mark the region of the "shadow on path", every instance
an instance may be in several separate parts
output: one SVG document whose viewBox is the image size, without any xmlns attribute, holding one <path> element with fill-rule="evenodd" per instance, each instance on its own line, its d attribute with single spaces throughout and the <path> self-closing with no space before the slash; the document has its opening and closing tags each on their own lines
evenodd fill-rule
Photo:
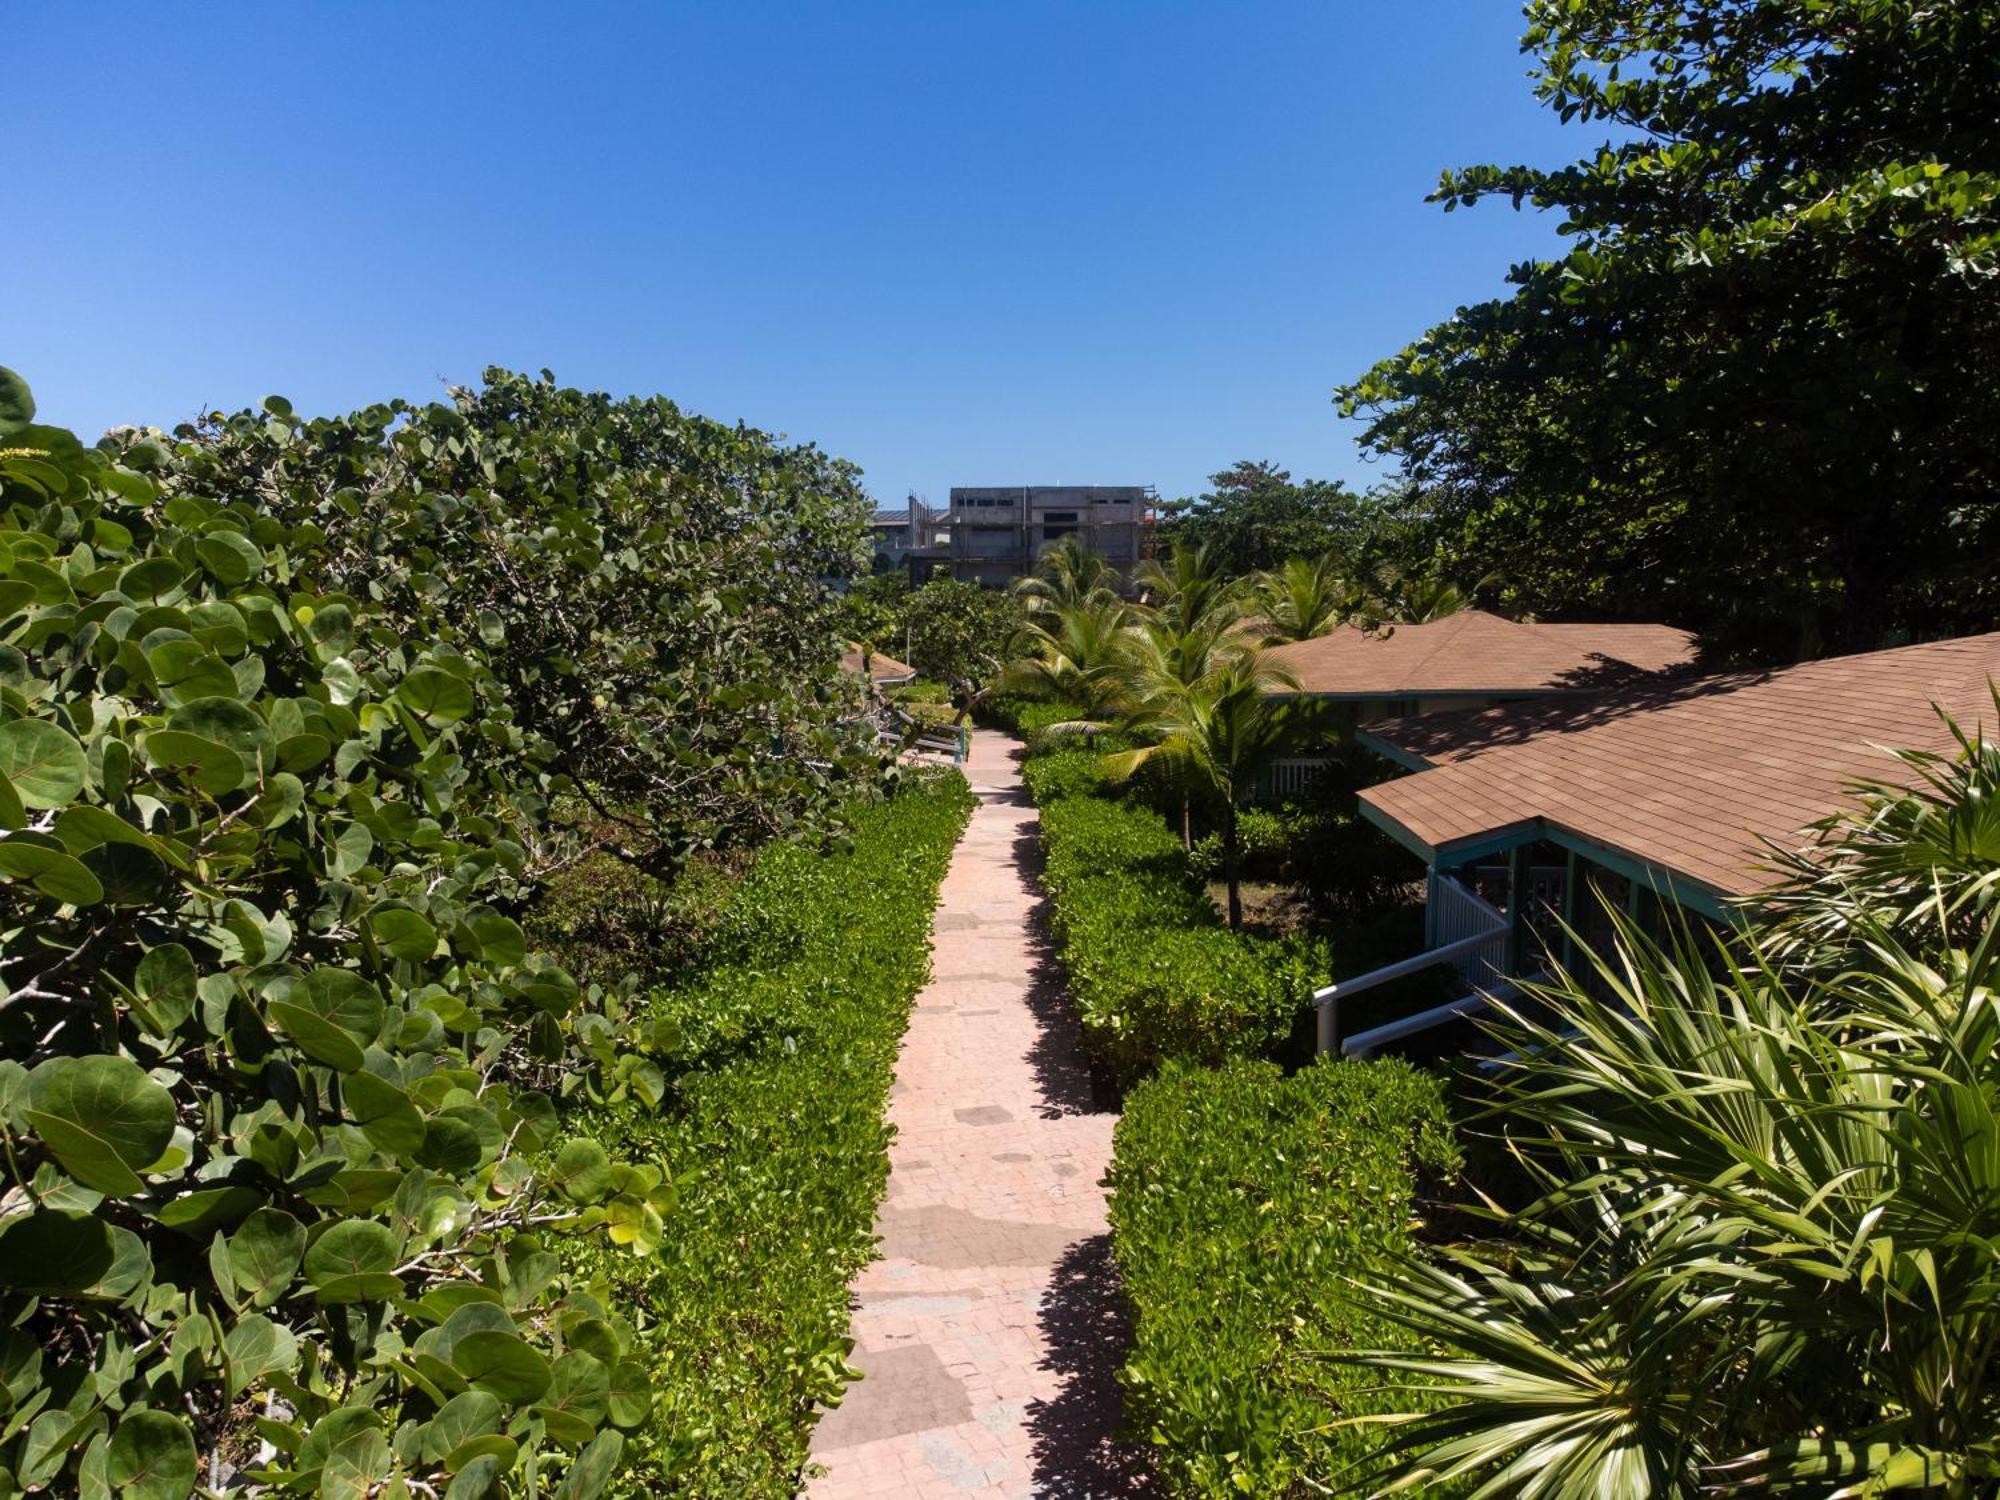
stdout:
<svg viewBox="0 0 2000 1500">
<path fill-rule="evenodd" d="M 1100 1234 L 1072 1245 L 1055 1269 L 1038 1317 L 1049 1366 L 1063 1381 L 1058 1397 L 1028 1402 L 1026 1419 L 1032 1439 L 1036 1495 L 1049 1500 L 1108 1500 L 1112 1497 L 1158 1495 L 1142 1445 L 1119 1438 L 1123 1398 L 1114 1373 L 1130 1339 L 1108 1234 Z"/>
</svg>

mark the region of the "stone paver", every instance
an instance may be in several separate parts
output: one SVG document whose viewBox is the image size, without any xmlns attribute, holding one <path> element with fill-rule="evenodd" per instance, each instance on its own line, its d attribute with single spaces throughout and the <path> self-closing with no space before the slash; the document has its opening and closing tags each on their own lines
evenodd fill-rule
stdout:
<svg viewBox="0 0 2000 1500">
<path fill-rule="evenodd" d="M 933 979 L 916 1000 L 891 1099 L 891 1178 L 876 1224 L 882 1255 L 854 1283 L 854 1363 L 865 1375 L 815 1429 L 809 1500 L 1008 1500 L 1150 1494 L 1135 1451 L 1111 1438 L 1119 1413 L 1114 1372 L 1125 1338 L 1108 1249 L 1102 1177 L 1109 1162 L 1114 1114 L 1094 1106 L 1070 1011 L 1039 934 L 1035 811 L 1022 793 L 1012 738 L 975 730 L 966 771 L 981 800 L 944 880 L 934 926 Z"/>
</svg>

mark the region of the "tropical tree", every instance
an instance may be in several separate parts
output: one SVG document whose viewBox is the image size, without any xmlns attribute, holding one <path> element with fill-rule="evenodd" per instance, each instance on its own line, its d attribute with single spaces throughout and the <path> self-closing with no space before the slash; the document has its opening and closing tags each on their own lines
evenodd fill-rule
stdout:
<svg viewBox="0 0 2000 1500">
<path fill-rule="evenodd" d="M 1535 1011 L 1509 1007 L 1500 1031 L 1508 1051 L 1492 1114 L 1543 1186 L 1542 1196 L 1504 1222 L 1509 1241 L 1366 1275 L 1354 1294 L 1411 1336 L 1408 1348 L 1358 1357 L 1416 1379 L 1425 1408 L 1396 1418 L 1384 1471 L 1347 1480 L 1462 1484 L 1475 1496 L 1682 1496 L 1753 1489 L 1778 1495 L 2000 1494 L 2000 1148 L 2000 938 L 1989 897 L 2000 868 L 1991 807 L 2000 790 L 2000 754 L 1969 737 L 1954 764 L 1920 759 L 1917 790 L 1869 789 L 1816 859 L 1795 866 L 1777 918 L 1739 938 L 1646 938 L 1618 916 L 1615 951 L 1588 957 L 1590 983 L 1566 973 L 1534 989 Z"/>
<path fill-rule="evenodd" d="M 1318 554 L 1332 548 L 1351 553 L 1358 550 L 1380 521 L 1383 508 L 1377 497 L 1356 492 L 1337 481 L 1294 480 L 1289 472 L 1268 461 L 1243 461 L 1212 476 L 1208 493 L 1163 503 L 1159 536 L 1169 547 L 1203 547 L 1221 569 L 1236 577 L 1278 567 L 1288 558 Z"/>
<path fill-rule="evenodd" d="M 1085 546 L 1075 536 L 1067 536 L 1050 545 L 1037 560 L 1033 571 L 1011 584 L 1011 591 L 1032 615 L 1117 599 L 1118 572 L 1104 557 Z"/>
<path fill-rule="evenodd" d="M 1993 103 L 1996 0 L 1921 5 L 1904 0 L 1532 0 L 1523 47 L 1540 102 L 1587 133 L 1579 160 L 1551 168 L 1487 165 L 1446 173 L 1430 199 L 1448 210 L 1492 199 L 1558 215 L 1565 253 L 1514 267 L 1510 295 L 1458 311 L 1339 392 L 1343 411 L 1370 419 L 1363 441 L 1421 484 L 1456 573 L 1501 572 L 1511 609 L 1683 620 L 1726 648 L 1783 658 L 1989 627 L 2000 595 L 2000 112 Z"/>
<path fill-rule="evenodd" d="M 1220 557 L 1205 545 L 1175 544 L 1165 558 L 1148 558 L 1134 570 L 1133 581 L 1143 607 L 1171 630 L 1196 632 L 1216 620 L 1232 624 L 1243 611 L 1243 591 L 1238 577 L 1223 570 Z"/>
<path fill-rule="evenodd" d="M 1295 557 L 1255 577 L 1252 584 L 1253 605 L 1267 642 L 1294 642 L 1317 637 L 1352 619 L 1368 615 L 1370 606 L 1366 592 L 1349 574 L 1346 558 L 1337 551 L 1326 551 L 1315 557 Z"/>
<path fill-rule="evenodd" d="M 1442 619 L 1474 605 L 1473 592 L 1434 571 L 1407 571 L 1388 564 L 1377 571 L 1372 608 L 1377 619 L 1391 623 L 1420 624 Z M 1490 578 L 1475 587 L 1490 585 Z"/>
<path fill-rule="evenodd" d="M 1126 698 L 1125 647 L 1132 625 L 1130 609 L 1115 597 L 1102 596 L 1036 612 L 1019 637 L 1020 651 L 1001 673 L 998 684 L 1001 691 L 1079 704 L 1093 723 L 1113 713 Z"/>
<path fill-rule="evenodd" d="M 1007 593 L 964 580 L 936 576 L 908 594 L 901 607 L 901 632 L 890 640 L 878 643 L 893 654 L 907 649 L 907 663 L 925 677 L 965 690 L 991 676 L 1009 659 L 1026 618 L 1020 602 Z"/>
<path fill-rule="evenodd" d="M 1240 642 L 1213 652 L 1208 670 L 1189 682 L 1145 653 L 1133 659 L 1126 679 L 1133 698 L 1127 724 L 1153 742 L 1108 758 L 1115 775 L 1127 778 L 1147 764 L 1160 763 L 1215 793 L 1223 808 L 1223 863 L 1230 927 L 1241 927 L 1239 811 L 1252 792 L 1258 773 L 1293 740 L 1295 721 L 1283 698 L 1275 695 L 1298 686 L 1296 677 L 1259 647 Z"/>
</svg>

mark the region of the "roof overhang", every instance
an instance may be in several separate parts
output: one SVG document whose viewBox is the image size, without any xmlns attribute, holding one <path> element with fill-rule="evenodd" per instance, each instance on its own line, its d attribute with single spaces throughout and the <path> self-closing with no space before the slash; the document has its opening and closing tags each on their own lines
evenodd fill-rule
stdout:
<svg viewBox="0 0 2000 1500">
<path fill-rule="evenodd" d="M 1548 841 L 1652 890 L 1682 906 L 1717 919 L 1729 919 L 1739 899 L 1685 873 L 1583 835 L 1537 814 L 1434 847 L 1368 799 L 1364 793 L 1359 804 L 1362 817 L 1436 869 L 1452 869 L 1535 842 Z"/>
</svg>

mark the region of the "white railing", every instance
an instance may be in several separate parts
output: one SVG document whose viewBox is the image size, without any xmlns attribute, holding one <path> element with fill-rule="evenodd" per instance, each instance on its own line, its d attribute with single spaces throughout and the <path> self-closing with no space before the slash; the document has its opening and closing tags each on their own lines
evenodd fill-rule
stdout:
<svg viewBox="0 0 2000 1500">
<path fill-rule="evenodd" d="M 1283 757 L 1270 762 L 1270 795 L 1275 801 L 1304 793 L 1325 770 L 1330 762 L 1329 756 L 1312 757 Z"/>
<path fill-rule="evenodd" d="M 1434 937 L 1444 939 L 1425 952 L 1319 989 L 1312 998 L 1317 1011 L 1317 1051 L 1323 1054 L 1337 1051 L 1360 1056 L 1387 1042 L 1443 1024 L 1483 1007 L 1487 997 L 1477 990 L 1460 999 L 1343 1040 L 1340 1023 L 1341 1002 L 1373 988 L 1445 964 L 1452 965 L 1472 983 L 1492 989 L 1503 987 L 1510 924 L 1505 916 L 1450 877 L 1433 873 L 1430 885 Z"/>
<path fill-rule="evenodd" d="M 1433 943 L 1441 947 L 1478 935 L 1487 941 L 1469 950 L 1454 963 L 1469 982 L 1478 983 L 1505 973 L 1508 918 L 1501 912 L 1451 876 L 1433 870 L 1428 885 L 1431 919 L 1430 930 Z"/>
</svg>

